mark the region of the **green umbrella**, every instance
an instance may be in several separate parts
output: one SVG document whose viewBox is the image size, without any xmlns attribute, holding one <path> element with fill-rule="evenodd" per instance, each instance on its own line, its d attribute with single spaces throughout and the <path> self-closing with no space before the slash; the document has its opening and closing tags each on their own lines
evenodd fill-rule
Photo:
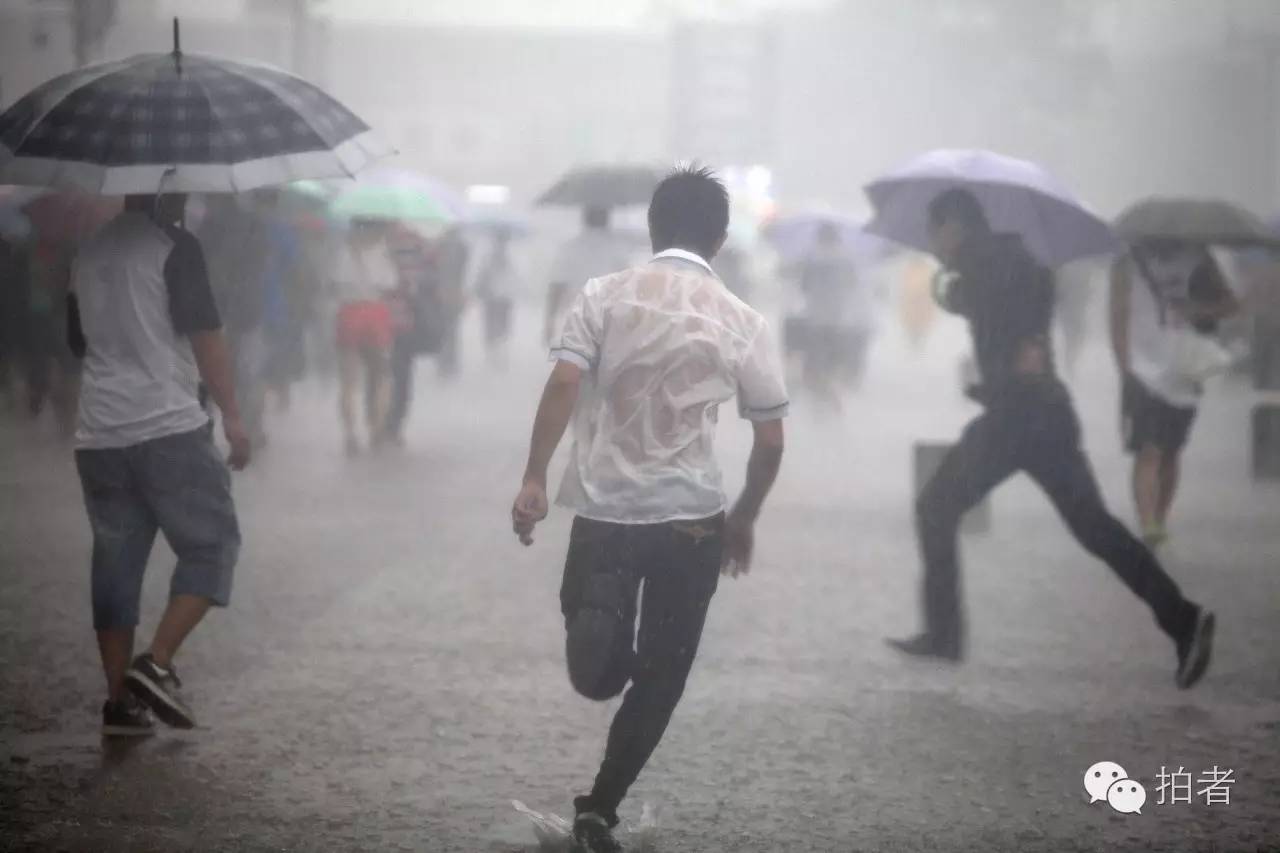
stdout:
<svg viewBox="0 0 1280 853">
<path fill-rule="evenodd" d="M 371 219 L 444 223 L 453 221 L 456 217 L 443 203 L 430 196 L 405 186 L 369 185 L 358 183 L 341 191 L 330 206 L 331 214 L 346 220 Z"/>
</svg>

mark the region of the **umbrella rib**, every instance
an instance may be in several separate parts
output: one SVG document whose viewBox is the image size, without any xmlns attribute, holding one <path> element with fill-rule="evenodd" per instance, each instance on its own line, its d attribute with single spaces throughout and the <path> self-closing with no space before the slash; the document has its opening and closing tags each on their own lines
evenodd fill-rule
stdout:
<svg viewBox="0 0 1280 853">
<path fill-rule="evenodd" d="M 267 90 L 272 96 L 291 112 L 307 122 L 308 129 L 331 151 L 354 136 L 335 141 L 313 125 L 295 95 L 277 84 L 277 82 L 265 76 L 257 77 L 244 73 L 232 63 L 219 67 L 226 72 L 242 78 L 257 86 Z M 314 85 L 302 78 L 295 78 L 305 85 L 316 89 Z M 277 72 L 277 70 L 268 66 L 258 66 L 265 71 Z M 343 170 L 349 177 L 355 177 L 354 173 L 350 172 L 344 165 Z M 362 125 L 368 130 L 368 124 L 351 114 Z M 319 90 L 327 97 L 333 98 Z"/>
<path fill-rule="evenodd" d="M 204 96 L 209 106 L 210 113 L 219 123 L 223 121 L 223 117 L 219 115 L 216 103 L 205 84 L 198 76 L 192 76 L 188 78 L 200 91 Z M 228 167 L 229 175 L 229 184 L 233 193 L 239 192 L 236 182 L 236 176 L 232 164 L 228 158 L 222 164 Z M 222 132 L 220 123 L 217 132 Z"/>
</svg>

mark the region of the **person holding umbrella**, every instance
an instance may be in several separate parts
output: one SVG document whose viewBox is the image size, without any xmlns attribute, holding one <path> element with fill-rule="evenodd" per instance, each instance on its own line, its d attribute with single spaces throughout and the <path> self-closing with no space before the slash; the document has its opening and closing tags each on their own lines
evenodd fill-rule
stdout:
<svg viewBox="0 0 1280 853">
<path fill-rule="evenodd" d="M 125 195 L 124 210 L 81 247 L 71 276 L 75 300 L 68 307 L 68 338 L 84 359 L 76 441 L 76 460 L 94 540 L 91 570 L 93 616 L 108 693 L 102 712 L 104 734 L 149 735 L 151 719 L 137 699 L 169 725 L 186 728 L 196 725 L 174 663 L 179 649 L 212 607 L 228 605 L 240 540 L 228 469 L 248 465 L 251 445 L 237 406 L 232 365 L 199 243 L 181 224 L 187 192 L 239 192 L 293 179 L 349 174 L 386 150 L 359 119 L 310 83 L 269 67 L 181 53 L 175 19 L 173 51 L 82 68 L 39 86 L 0 115 L 0 182 L 72 188 L 100 195 Z M 155 536 L 162 531 L 178 558 L 167 606 L 146 652 L 132 658 L 143 576 Z M 230 451 L 226 465 L 214 445 L 210 419 L 200 401 L 202 382 L 217 405 Z"/>
<path fill-rule="evenodd" d="M 1239 304 L 1207 246 L 1231 233 L 1230 222 L 1220 221 L 1230 210 L 1221 203 L 1173 199 L 1150 199 L 1126 211 L 1116 225 L 1129 244 L 1112 265 L 1110 314 L 1113 351 L 1121 382 L 1122 429 L 1126 450 L 1134 456 L 1132 490 L 1142 535 L 1149 546 L 1156 549 L 1167 540 L 1167 522 L 1179 481 L 1181 454 L 1188 438 L 1208 378 L 1227 369 L 1231 357 L 1211 336 L 1218 323 L 1239 310 Z M 1236 244 L 1267 237 L 1260 221 L 1253 230 L 1236 228 Z M 1232 222 L 1249 215 L 1242 211 L 1232 214 Z"/>
<path fill-rule="evenodd" d="M 576 284 L 626 267 L 627 256 L 624 246 L 610 230 L 610 211 L 608 207 L 588 206 L 582 210 L 582 231 L 561 246 L 553 262 L 544 316 L 543 340 L 549 345 L 557 336 L 563 324 L 564 316 L 573 296 L 572 289 Z"/>
<path fill-rule="evenodd" d="M 571 418 L 575 425 L 574 447 L 558 502 L 575 512 L 561 591 L 570 681 L 580 694 L 601 702 L 627 691 L 610 728 L 602 764 L 590 793 L 575 799 L 574 837 L 581 850 L 604 853 L 622 850 L 612 835 L 620 803 L 656 748 L 682 694 L 722 570 L 734 577 L 748 571 L 754 525 L 781 462 L 787 399 L 780 365 L 763 317 L 728 291 L 707 264 L 725 242 L 729 217 L 728 192 L 708 170 L 678 168 L 655 189 L 648 213 L 654 258 L 647 264 L 591 280 L 578 292 L 552 355 L 556 359 L 535 418 L 527 468 L 512 509 L 513 529 L 523 544 L 531 545 L 534 528 L 547 514 L 546 478 L 549 462 Z M 754 437 L 744 492 L 728 512 L 712 448 L 718 406 L 736 396 L 742 416 L 752 421 Z"/>
<path fill-rule="evenodd" d="M 887 641 L 905 654 L 959 662 L 964 652 L 964 623 L 958 593 L 957 529 L 963 514 L 1016 471 L 1024 471 L 1044 490 L 1079 543 L 1106 564 L 1153 609 L 1158 624 L 1174 641 L 1177 658 L 1176 684 L 1184 689 L 1198 682 L 1209 664 L 1214 624 L 1213 614 L 1186 599 L 1149 551 L 1106 508 L 1081 443 L 1079 423 L 1066 387 L 1056 376 L 1049 337 L 1054 291 L 1051 271 L 1030 253 L 1020 235 L 994 232 L 974 190 L 957 185 L 935 194 L 924 211 L 931 250 L 946 269 L 935 284 L 938 303 L 968 320 L 982 381 L 969 392 L 985 409 L 965 429 L 958 443 L 949 451 L 917 501 L 917 527 L 924 564 L 923 603 L 925 630 L 912 638 Z M 1041 234 L 1040 245 L 1051 246 L 1053 234 Z"/>
<path fill-rule="evenodd" d="M 544 317 L 543 339 L 548 346 L 558 337 L 566 309 L 572 301 L 573 290 L 584 281 L 627 267 L 628 253 L 623 241 L 610 230 L 611 209 L 646 204 L 662 175 L 648 166 L 600 165 L 583 167 L 569 171 L 538 198 L 536 204 L 546 206 L 578 207 L 582 209 L 582 231 L 561 246 L 553 262 Z"/>
</svg>

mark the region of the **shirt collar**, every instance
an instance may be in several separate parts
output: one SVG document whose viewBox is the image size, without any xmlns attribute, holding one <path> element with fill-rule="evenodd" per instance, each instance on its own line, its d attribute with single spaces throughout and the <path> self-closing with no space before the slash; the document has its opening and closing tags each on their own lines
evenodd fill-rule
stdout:
<svg viewBox="0 0 1280 853">
<path fill-rule="evenodd" d="M 712 268 L 708 262 L 698 254 L 683 249 L 675 248 L 671 248 L 658 253 L 650 260 L 655 261 L 669 259 L 676 259 L 697 265 L 703 268 L 708 273 L 714 276 L 715 274 Z"/>
</svg>

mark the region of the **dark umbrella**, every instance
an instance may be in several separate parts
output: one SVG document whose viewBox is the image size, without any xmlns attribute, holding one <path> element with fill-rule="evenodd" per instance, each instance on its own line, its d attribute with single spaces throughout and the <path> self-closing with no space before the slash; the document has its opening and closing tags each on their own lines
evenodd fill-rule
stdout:
<svg viewBox="0 0 1280 853">
<path fill-rule="evenodd" d="M 350 175 L 389 151 L 360 119 L 312 83 L 269 66 L 181 52 L 176 19 L 172 53 L 148 54 L 76 70 L 37 87 L 0 116 L 0 182 L 78 189 L 105 195 L 167 191 L 234 192 L 300 179 Z"/>
<path fill-rule="evenodd" d="M 536 204 L 543 206 L 599 207 L 606 208 L 648 204 L 654 189 L 663 176 L 655 167 L 641 165 L 598 165 L 573 169 L 537 198 Z"/>
<path fill-rule="evenodd" d="M 1221 200 L 1178 197 L 1152 197 L 1131 206 L 1116 220 L 1115 229 L 1129 243 L 1144 240 L 1173 240 L 1185 242 L 1238 247 L 1280 247 L 1280 241 L 1261 219 L 1241 207 Z"/>
</svg>

